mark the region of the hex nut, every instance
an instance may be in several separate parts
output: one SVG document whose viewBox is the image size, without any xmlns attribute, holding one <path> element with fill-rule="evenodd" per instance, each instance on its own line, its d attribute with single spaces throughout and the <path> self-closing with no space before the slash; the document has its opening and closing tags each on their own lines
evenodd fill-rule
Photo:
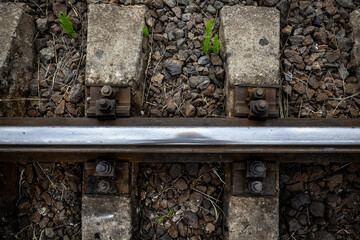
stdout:
<svg viewBox="0 0 360 240">
<path fill-rule="evenodd" d="M 251 163 L 249 167 L 249 174 L 253 177 L 259 177 L 263 176 L 266 170 L 266 168 L 263 162 L 259 161 L 255 161 L 251 162 Z"/>
<path fill-rule="evenodd" d="M 114 97 L 115 93 L 112 87 L 108 85 L 104 85 L 101 89 L 101 94 L 105 97 L 110 98 Z"/>
<path fill-rule="evenodd" d="M 99 102 L 99 110 L 103 112 L 108 112 L 112 109 L 113 105 L 111 102 L 111 100 L 107 99 L 100 99 Z"/>
<path fill-rule="evenodd" d="M 110 173 L 111 173 L 112 169 L 112 167 L 110 163 L 106 161 L 103 160 L 103 161 L 98 162 L 95 169 L 96 173 L 100 175 L 106 175 Z"/>
<path fill-rule="evenodd" d="M 254 181 L 250 182 L 249 186 L 249 190 L 253 193 L 258 193 L 262 192 L 263 188 L 263 183 L 260 181 Z"/>
<path fill-rule="evenodd" d="M 110 183 L 108 181 L 104 180 L 103 180 L 99 182 L 98 185 L 98 191 L 104 193 L 106 193 L 110 191 L 111 187 L 110 188 Z"/>
<path fill-rule="evenodd" d="M 263 99 L 265 95 L 265 90 L 262 88 L 255 88 L 252 94 L 252 98 L 255 100 Z"/>
<path fill-rule="evenodd" d="M 261 116 L 267 113 L 265 112 L 268 110 L 269 104 L 266 100 L 258 100 L 253 103 L 255 104 L 252 104 L 251 111 L 254 115 Z"/>
</svg>

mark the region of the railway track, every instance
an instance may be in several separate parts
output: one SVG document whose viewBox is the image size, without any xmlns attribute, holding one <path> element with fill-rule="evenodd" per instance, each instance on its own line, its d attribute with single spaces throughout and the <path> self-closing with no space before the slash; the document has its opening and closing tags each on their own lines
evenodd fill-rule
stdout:
<svg viewBox="0 0 360 240">
<path fill-rule="evenodd" d="M 16 159 L 17 154 L 30 155 L 32 159 L 39 154 L 61 154 L 55 159 L 62 161 L 60 156 L 69 153 L 77 153 L 76 159 L 80 161 L 91 155 L 127 153 L 131 159 L 131 155 L 156 153 L 167 154 L 175 153 L 180 154 L 194 154 L 209 153 L 228 155 L 234 154 L 238 157 L 245 156 L 249 154 L 272 154 L 276 155 L 287 154 L 313 154 L 316 160 L 315 154 L 340 154 L 346 159 L 347 154 L 354 156 L 359 155 L 360 135 L 360 121 L 356 119 L 341 120 L 295 119 L 277 119 L 260 122 L 243 119 L 161 119 L 131 118 L 103 121 L 85 118 L 69 119 L 0 118 L 0 127 L 3 137 L 0 141 L 0 153 L 6 160 Z M 143 161 L 142 157 L 136 158 L 131 161 Z M 284 159 L 279 161 L 288 161 L 291 159 Z M 80 155 L 85 154 L 85 158 Z"/>
<path fill-rule="evenodd" d="M 138 177 L 143 174 L 138 170 L 147 163 L 160 164 L 208 164 L 212 163 L 223 165 L 224 184 L 221 191 L 222 195 L 221 208 L 224 213 L 222 219 L 225 229 L 222 235 L 225 239 L 236 239 L 240 236 L 251 239 L 254 235 L 258 238 L 278 239 L 279 233 L 279 162 L 338 162 L 342 163 L 353 162 L 360 162 L 360 121 L 348 119 L 340 120 L 330 120 L 276 119 L 265 121 L 253 121 L 245 119 L 151 119 L 131 118 L 102 121 L 87 118 L 79 119 L 48 119 L 0 118 L 0 156 L 1 162 L 70 162 L 83 162 L 82 213 L 82 239 L 106 239 L 109 235 L 116 239 L 140 239 L 139 226 L 146 226 L 144 216 L 138 214 L 136 209 L 147 208 L 139 199 L 138 184 Z M 267 173 L 256 177 L 248 175 L 252 164 L 260 162 Z M 110 169 L 106 172 L 96 171 L 104 160 Z M 186 220 L 189 213 L 178 210 L 175 214 L 185 214 L 185 222 L 193 227 L 190 220 Z M 178 184 L 175 178 L 168 183 L 172 189 Z M 243 220 L 249 224 L 248 229 L 239 231 L 244 227 Z M 205 198 L 213 199 L 204 192 Z M 16 180 L 12 187 L 16 189 Z"/>
<path fill-rule="evenodd" d="M 53 225 L 58 226 L 65 211 L 61 201 L 66 187 L 59 191 L 53 172 L 57 170 L 57 178 L 62 179 L 61 185 L 69 179 L 75 179 L 70 186 L 81 198 L 81 223 L 67 225 L 74 237 L 81 232 L 81 239 L 147 239 L 159 237 L 163 239 L 195 239 L 203 235 L 208 239 L 279 239 L 280 163 L 323 162 L 355 163 L 360 162 L 360 119 L 292 119 L 280 118 L 281 96 L 279 78 L 280 15 L 278 9 L 237 6 L 225 6 L 220 14 L 219 35 L 225 41 L 221 54 L 215 58 L 225 62 L 225 98 L 224 118 L 150 118 L 140 117 L 145 97 L 144 80 L 148 40 L 140 30 L 132 27 L 143 25 L 146 12 L 145 6 L 130 7 L 102 4 L 90 4 L 86 75 L 85 84 L 85 118 L 36 118 L 0 117 L 0 163 L 3 167 L 0 179 L 3 184 L 3 196 L 8 190 L 10 198 L 3 198 L 6 208 L 16 205 L 31 209 L 31 223 L 21 229 L 18 235 L 30 226 L 34 229 L 40 225 L 48 238 L 55 236 Z M 211 81 L 204 76 L 193 75 L 188 80 L 190 86 L 184 86 L 189 95 L 204 95 Z M 183 63 L 178 56 L 163 65 L 166 73 L 175 76 L 180 74 Z M 311 202 L 308 195 L 301 193 L 292 198 L 292 207 L 297 210 Z M 185 95 L 182 109 L 173 103 L 183 116 L 193 116 L 195 107 L 189 102 L 184 103 L 189 97 Z M 17 197 L 24 184 L 29 190 L 33 182 L 36 186 L 34 196 L 27 192 Z M 61 164 L 82 163 L 74 167 L 78 172 L 67 171 Z M 7 5 L 21 16 L 30 17 L 16 5 Z M 50 209 L 51 201 L 49 192 L 58 198 L 56 208 Z M 317 203 L 309 212 L 316 217 L 322 217 L 324 213 L 317 213 L 315 208 L 322 205 Z M 34 180 L 33 171 L 46 182 L 45 187 Z M 118 25 L 106 28 L 101 27 L 114 19 L 119 21 Z M 3 104 L 4 113 L 11 112 L 11 104 Z M 19 179 L 10 176 L 15 173 L 21 168 Z M 48 212 L 53 213 L 55 221 L 49 221 Z M 52 171 L 43 166 L 52 162 Z M 6 209 L 1 205 L 0 213 L 5 215 Z M 15 17 L 15 22 L 21 26 L 20 17 Z M 149 86 L 154 92 L 161 91 L 155 87 Z M 335 178 L 336 186 L 341 185 L 341 181 Z M 169 34 L 185 35 L 182 31 Z M 175 68 L 180 65 L 180 72 Z"/>
</svg>

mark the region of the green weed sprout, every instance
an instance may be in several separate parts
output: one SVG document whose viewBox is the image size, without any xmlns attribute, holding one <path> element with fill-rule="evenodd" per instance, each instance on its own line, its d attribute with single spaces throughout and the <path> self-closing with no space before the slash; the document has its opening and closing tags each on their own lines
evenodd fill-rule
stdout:
<svg viewBox="0 0 360 240">
<path fill-rule="evenodd" d="M 173 208 L 169 208 L 168 212 L 169 213 L 165 215 L 161 215 L 156 218 L 156 222 L 160 223 L 164 222 L 165 218 L 174 216 L 175 214 L 175 212 Z"/>
<path fill-rule="evenodd" d="M 211 19 L 206 23 L 204 31 L 205 33 L 205 37 L 202 43 L 202 44 L 201 48 L 205 55 L 209 54 L 211 50 L 211 41 L 210 41 L 212 33 L 212 28 L 214 24 L 214 19 Z"/>
<path fill-rule="evenodd" d="M 168 215 L 172 216 L 176 213 L 175 212 L 173 208 L 169 208 Z"/>
<path fill-rule="evenodd" d="M 73 28 L 72 24 L 68 16 L 66 16 L 61 10 L 58 15 L 58 22 L 64 31 L 72 38 L 76 38 L 75 36 L 75 32 Z"/>
<path fill-rule="evenodd" d="M 155 220 L 159 223 L 160 223 L 164 221 L 164 216 L 160 216 Z"/>
<path fill-rule="evenodd" d="M 210 19 L 206 24 L 204 29 L 205 37 L 202 43 L 202 44 L 201 48 L 205 55 L 208 55 L 211 51 L 216 54 L 217 54 L 220 52 L 221 44 L 217 34 L 214 36 L 213 47 L 211 44 L 211 37 L 213 33 L 212 29 L 214 25 L 214 19 Z"/>
<path fill-rule="evenodd" d="M 149 34 L 149 30 L 147 26 L 143 24 L 142 25 L 142 30 L 146 37 L 147 36 L 148 38 Z"/>
<path fill-rule="evenodd" d="M 205 36 L 211 36 L 212 34 L 212 30 L 214 23 L 214 19 L 211 19 L 206 23 L 205 28 Z"/>
<path fill-rule="evenodd" d="M 217 33 L 214 37 L 213 44 L 213 53 L 218 54 L 220 52 L 221 44 L 221 43 L 218 37 L 218 35 Z"/>
<path fill-rule="evenodd" d="M 201 48 L 205 55 L 207 55 L 211 50 L 211 45 L 210 36 L 205 36 L 205 40 L 204 38 Z"/>
</svg>

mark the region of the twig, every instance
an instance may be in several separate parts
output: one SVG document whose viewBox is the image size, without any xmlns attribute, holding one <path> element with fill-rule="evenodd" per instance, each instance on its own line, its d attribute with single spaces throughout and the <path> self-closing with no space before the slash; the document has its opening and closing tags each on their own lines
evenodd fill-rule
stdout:
<svg viewBox="0 0 360 240">
<path fill-rule="evenodd" d="M 296 238 L 292 236 L 295 234 L 295 230 L 288 239 L 289 240 L 291 239 L 296 240 Z"/>
<path fill-rule="evenodd" d="M 148 74 L 148 70 L 151 64 L 152 55 L 153 49 L 153 41 L 154 43 L 153 34 L 153 29 L 151 29 L 151 38 L 150 53 L 149 53 L 147 65 L 145 71 L 145 80 L 143 84 L 143 89 L 142 93 L 144 97 L 145 94 L 146 84 L 147 81 L 146 80 L 148 77 L 147 72 Z M 151 85 L 151 81 L 147 91 L 146 96 L 143 100 L 142 105 L 144 105 L 144 101 L 147 101 Z"/>
<path fill-rule="evenodd" d="M 314 182 L 318 180 L 320 180 L 331 175 L 344 168 L 352 164 L 352 162 L 348 163 L 347 163 L 337 169 L 332 172 L 328 174 L 324 174 L 323 176 L 320 176 L 314 179 L 312 182 Z"/>
<path fill-rule="evenodd" d="M 19 197 L 16 204 L 17 206 L 19 202 L 21 197 L 21 187 L 24 174 L 25 170 L 24 168 L 21 172 L 19 182 L 19 190 L 18 188 L 19 192 Z"/>
<path fill-rule="evenodd" d="M 49 181 L 56 190 L 58 191 L 58 190 L 53 182 L 50 178 L 45 172 L 39 163 L 38 161 L 37 163 L 38 165 L 44 174 L 48 179 Z"/>
<path fill-rule="evenodd" d="M 197 207 L 211 214 L 213 213 L 209 210 L 199 205 L 194 204 L 193 201 L 190 201 L 189 204 Z"/>
<path fill-rule="evenodd" d="M 42 240 L 43 238 L 45 229 L 44 231 L 43 229 L 40 233 L 39 240 Z"/>
<path fill-rule="evenodd" d="M 32 224 L 30 224 L 20 230 L 16 235 L 17 238 L 18 236 L 18 235 L 22 233 L 24 231 L 32 226 Z"/>
<path fill-rule="evenodd" d="M 36 233 L 36 224 L 34 227 L 32 224 L 33 228 L 33 235 L 32 239 L 35 240 L 37 240 Z"/>
<path fill-rule="evenodd" d="M 221 103 L 223 103 L 224 100 L 224 96 L 221 96 L 221 98 L 217 104 L 216 104 L 214 109 L 207 114 L 204 118 L 206 118 L 210 116 L 218 107 Z"/>
<path fill-rule="evenodd" d="M 226 215 L 222 209 L 214 202 L 209 199 L 208 199 L 211 203 L 215 205 L 222 213 L 226 220 L 226 217 L 227 219 Z"/>
<path fill-rule="evenodd" d="M 38 7 L 43 14 L 44 14 L 44 11 L 42 9 L 36 2 L 32 1 L 31 2 L 33 3 Z"/>
<path fill-rule="evenodd" d="M 355 96 L 359 95 L 360 93 L 360 92 L 355 94 L 354 94 L 350 96 L 344 98 L 338 103 L 336 107 L 333 111 L 333 113 L 337 110 L 338 106 L 344 101 L 348 99 L 353 98 Z M 337 100 L 341 100 L 339 99 L 334 99 Z"/>
<path fill-rule="evenodd" d="M 335 235 L 339 234 L 342 230 L 343 231 L 347 234 L 350 234 L 346 229 L 342 228 L 336 232 Z"/>
<path fill-rule="evenodd" d="M 38 57 L 38 69 L 37 67 L 38 75 L 37 73 L 38 77 L 38 82 L 37 86 L 38 94 L 37 94 L 39 98 L 41 97 L 40 92 L 40 57 Z"/>
<path fill-rule="evenodd" d="M 153 198 L 157 199 L 159 197 L 165 192 L 172 188 L 173 188 L 173 186 L 176 182 L 182 175 L 181 173 L 172 183 L 171 186 L 168 187 L 164 189 L 158 194 Z"/>
<path fill-rule="evenodd" d="M 49 99 L 45 99 L 41 98 L 42 99 L 36 98 L 17 98 L 15 99 L 0 99 L 0 102 L 16 101 L 35 101 L 37 100 L 42 101 L 46 101 Z"/>
<path fill-rule="evenodd" d="M 282 84 L 283 84 L 283 80 L 281 77 L 280 83 L 281 89 L 280 87 L 279 96 L 279 106 L 280 118 L 284 118 L 283 105 L 282 99 L 283 95 Z"/>
<path fill-rule="evenodd" d="M 215 222 L 217 222 L 218 218 L 218 213 L 216 209 L 216 206 L 213 201 L 209 200 L 212 205 L 213 205 L 215 213 Z"/>
<path fill-rule="evenodd" d="M 166 51 L 164 49 L 164 51 L 159 60 L 155 66 L 153 70 L 153 74 L 155 74 L 155 72 L 159 64 L 162 60 Z"/>
<path fill-rule="evenodd" d="M 153 41 L 154 43 L 153 34 L 153 30 L 151 30 L 151 39 L 150 52 L 149 54 L 147 66 L 145 70 L 145 77 L 147 74 L 148 70 L 151 63 L 153 48 Z"/>
<path fill-rule="evenodd" d="M 216 170 L 219 168 L 216 167 L 211 169 L 213 172 L 219 179 L 223 184 L 226 184 L 225 181 L 223 181 L 219 174 L 218 174 Z"/>
<path fill-rule="evenodd" d="M 302 106 L 303 102 L 301 98 L 301 101 L 300 106 L 298 114 L 298 118 L 300 118 L 301 114 Z"/>
<path fill-rule="evenodd" d="M 221 202 L 221 201 L 203 192 L 195 188 L 190 189 L 198 192 L 211 199 L 217 202 Z"/>
<path fill-rule="evenodd" d="M 151 103 L 147 101 L 146 100 L 146 104 L 147 104 L 154 106 L 158 106 L 155 104 Z"/>
</svg>

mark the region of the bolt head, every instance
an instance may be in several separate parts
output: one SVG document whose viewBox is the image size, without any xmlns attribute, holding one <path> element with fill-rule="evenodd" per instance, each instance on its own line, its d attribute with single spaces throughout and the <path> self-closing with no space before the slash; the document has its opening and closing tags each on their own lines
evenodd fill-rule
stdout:
<svg viewBox="0 0 360 240">
<path fill-rule="evenodd" d="M 255 88 L 252 93 L 252 99 L 255 100 L 259 100 L 264 98 L 266 92 L 265 91 L 263 88 Z"/>
<path fill-rule="evenodd" d="M 265 170 L 264 166 L 256 166 L 255 169 L 256 172 L 260 173 L 264 173 L 265 171 Z"/>
<path fill-rule="evenodd" d="M 262 192 L 263 188 L 263 186 L 262 182 L 258 181 L 254 181 L 250 183 L 249 187 L 250 191 L 254 193 L 258 193 Z"/>
<path fill-rule="evenodd" d="M 112 106 L 111 100 L 107 99 L 103 99 L 105 98 L 98 100 L 99 106 L 99 110 L 106 112 L 111 110 Z"/>
<path fill-rule="evenodd" d="M 103 86 L 101 90 L 103 94 L 104 93 L 106 94 L 110 93 L 111 90 L 109 86 Z"/>
<path fill-rule="evenodd" d="M 260 100 L 258 103 L 259 108 L 261 109 L 265 109 L 267 106 L 267 102 L 264 100 Z"/>
<path fill-rule="evenodd" d="M 106 161 L 101 161 L 99 162 L 98 162 L 95 169 L 98 174 L 103 174 L 101 175 L 108 174 L 112 171 L 112 166 Z"/>
<path fill-rule="evenodd" d="M 106 171 L 106 166 L 102 165 L 103 164 L 98 164 L 96 167 L 96 172 L 101 173 L 105 171 Z"/>
<path fill-rule="evenodd" d="M 104 99 L 100 99 L 99 102 L 100 107 L 104 107 L 103 108 L 107 107 L 107 101 Z"/>
<path fill-rule="evenodd" d="M 255 161 L 251 162 L 251 163 L 249 167 L 249 174 L 254 177 L 258 177 L 263 176 L 266 170 L 266 168 L 263 162 L 259 161 Z"/>
<path fill-rule="evenodd" d="M 102 192 L 106 192 L 110 190 L 110 185 L 108 181 L 103 180 L 99 182 L 98 185 L 98 190 Z"/>
<path fill-rule="evenodd" d="M 101 94 L 105 97 L 112 97 L 112 96 L 114 92 L 111 86 L 105 85 L 101 88 Z"/>
<path fill-rule="evenodd" d="M 261 97 L 265 94 L 265 90 L 262 88 L 256 88 L 255 91 L 256 96 Z"/>
<path fill-rule="evenodd" d="M 257 116 L 261 116 L 265 114 L 269 106 L 268 102 L 265 100 L 256 100 L 258 101 L 254 101 L 250 106 L 250 112 Z"/>
</svg>

